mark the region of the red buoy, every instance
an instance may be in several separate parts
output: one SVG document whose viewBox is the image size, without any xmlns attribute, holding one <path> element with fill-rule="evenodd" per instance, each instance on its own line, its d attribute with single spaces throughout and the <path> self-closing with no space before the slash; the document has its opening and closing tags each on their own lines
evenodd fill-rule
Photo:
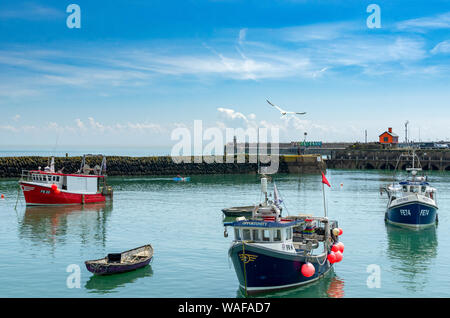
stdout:
<svg viewBox="0 0 450 318">
<path fill-rule="evenodd" d="M 331 248 L 332 252 L 336 252 L 335 253 L 339 251 L 340 250 L 338 246 L 336 245 L 338 244 L 333 244 Z"/>
<path fill-rule="evenodd" d="M 330 252 L 327 256 L 328 261 L 332 264 L 336 262 L 336 256 L 334 252 Z"/>
<path fill-rule="evenodd" d="M 339 236 L 343 234 L 343 232 L 342 228 L 339 228 Z"/>
<path fill-rule="evenodd" d="M 336 262 L 338 262 L 342 261 L 343 257 L 342 253 L 339 251 L 335 253 L 336 258 Z"/>
<path fill-rule="evenodd" d="M 60 194 L 61 192 L 61 190 L 57 188 L 56 188 L 55 192 L 54 190 L 55 194 Z"/>
<path fill-rule="evenodd" d="M 336 244 L 340 252 L 343 253 L 344 251 L 344 244 L 341 242 L 339 242 Z"/>
<path fill-rule="evenodd" d="M 301 272 L 303 276 L 308 277 L 314 276 L 315 270 L 314 265 L 308 262 L 304 264 L 303 264 L 301 268 Z"/>
<path fill-rule="evenodd" d="M 51 187 L 52 190 L 55 191 L 58 189 L 57 185 L 56 184 L 52 184 Z"/>
<path fill-rule="evenodd" d="M 1 194 L 1 199 L 4 199 L 5 198 L 4 194 Z"/>
</svg>

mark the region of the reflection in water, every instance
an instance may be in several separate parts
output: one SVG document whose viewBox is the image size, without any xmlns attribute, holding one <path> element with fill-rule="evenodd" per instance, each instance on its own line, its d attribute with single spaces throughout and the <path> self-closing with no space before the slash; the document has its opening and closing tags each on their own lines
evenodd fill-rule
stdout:
<svg viewBox="0 0 450 318">
<path fill-rule="evenodd" d="M 251 295 L 247 297 L 281 298 L 324 298 L 328 297 L 335 298 L 339 298 L 344 297 L 344 281 L 335 274 L 334 269 L 332 269 L 326 276 L 313 283 L 300 287 L 296 288 L 272 292 L 258 294 L 253 296 Z M 239 288 L 237 292 L 237 298 L 244 298 L 245 296 L 244 291 Z"/>
<path fill-rule="evenodd" d="M 64 242 L 68 235 L 80 237 L 83 244 L 94 241 L 105 246 L 106 236 L 106 224 L 107 218 L 112 208 L 112 202 L 104 203 L 99 203 L 83 205 L 57 206 L 27 206 L 22 220 L 19 224 L 19 237 L 31 240 L 38 243 L 43 242 L 47 243 L 53 246 L 57 243 Z"/>
<path fill-rule="evenodd" d="M 400 282 L 408 289 L 414 291 L 422 290 L 427 281 L 427 273 L 431 263 L 431 259 L 436 257 L 437 253 L 437 239 L 435 226 L 429 228 L 417 230 L 407 229 L 390 225 L 386 225 L 388 238 L 388 257 L 395 262 L 393 268 L 402 278 Z"/>
<path fill-rule="evenodd" d="M 85 285 L 86 290 L 87 288 L 92 293 L 99 293 L 104 294 L 114 292 L 114 289 L 121 287 L 134 282 L 138 279 L 144 277 L 151 277 L 153 274 L 152 266 L 148 265 L 147 266 L 133 271 L 119 274 L 102 276 L 100 275 L 92 275 Z"/>
<path fill-rule="evenodd" d="M 343 298 L 344 296 L 344 282 L 343 280 L 338 278 L 339 277 L 333 277 L 327 290 L 327 293 L 328 297 L 333 298 Z"/>
</svg>

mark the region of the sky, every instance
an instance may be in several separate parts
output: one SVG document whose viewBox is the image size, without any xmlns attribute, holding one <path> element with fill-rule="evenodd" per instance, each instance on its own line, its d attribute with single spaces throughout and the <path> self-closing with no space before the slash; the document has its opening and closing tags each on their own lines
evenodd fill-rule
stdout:
<svg viewBox="0 0 450 318">
<path fill-rule="evenodd" d="M 309 141 L 364 141 L 365 129 L 371 142 L 389 127 L 404 141 L 404 122 L 409 121 L 409 138 L 417 141 L 450 140 L 450 0 L 417 1 L 295 0 L 249 1 L 231 0 L 137 1 L 103 1 L 73 0 L 69 1 L 1 0 L 0 8 L 0 147 L 23 146 L 75 146 L 160 147 L 173 145 L 172 132 L 180 126 L 192 130 L 195 120 L 202 120 L 203 127 L 234 128 L 262 127 L 279 129 L 280 141 L 303 141 L 305 131 Z M 65 12 L 70 3 L 80 7 L 80 28 L 68 28 L 67 20 L 72 11 Z M 380 28 L 369 28 L 367 21 L 374 11 L 366 9 L 372 4 L 379 5 Z M 279 112 L 267 103 L 266 99 L 287 110 L 307 113 L 281 117 Z"/>
</svg>

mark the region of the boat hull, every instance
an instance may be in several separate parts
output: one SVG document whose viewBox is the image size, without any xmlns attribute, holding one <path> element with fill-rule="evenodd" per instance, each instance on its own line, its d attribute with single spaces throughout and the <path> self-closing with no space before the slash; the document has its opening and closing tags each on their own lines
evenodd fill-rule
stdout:
<svg viewBox="0 0 450 318">
<path fill-rule="evenodd" d="M 148 265 L 150 262 L 152 258 L 147 259 L 141 262 L 127 265 L 121 264 L 103 264 L 87 263 L 85 264 L 88 271 L 95 274 L 96 275 L 110 275 L 115 274 L 132 271 L 143 267 Z"/>
<path fill-rule="evenodd" d="M 43 186 L 25 182 L 19 182 L 20 186 L 24 195 L 26 205 L 64 205 L 85 204 L 92 203 L 105 202 L 106 198 L 103 194 L 99 193 L 93 194 L 87 194 L 73 193 L 62 190 L 58 193 L 52 190 L 50 186 Z"/>
<path fill-rule="evenodd" d="M 233 263 L 241 289 L 246 289 L 248 294 L 254 294 L 297 287 L 303 285 L 313 282 L 324 276 L 332 269 L 332 265 L 326 260 L 326 256 L 320 258 L 320 262 L 312 262 L 311 257 L 307 260 L 313 263 L 315 270 L 314 276 L 308 277 L 302 276 L 301 269 L 302 265 L 306 263 L 306 258 L 300 255 L 271 250 L 263 247 L 250 244 L 245 244 L 244 249 L 242 243 L 236 243 L 230 248 L 229 253 Z"/>
<path fill-rule="evenodd" d="M 386 221 L 389 223 L 400 226 L 407 227 L 419 228 L 424 227 L 431 226 L 436 224 L 437 212 L 437 207 L 429 204 L 424 203 L 420 201 L 411 201 L 407 203 L 389 207 L 386 213 Z"/>
</svg>

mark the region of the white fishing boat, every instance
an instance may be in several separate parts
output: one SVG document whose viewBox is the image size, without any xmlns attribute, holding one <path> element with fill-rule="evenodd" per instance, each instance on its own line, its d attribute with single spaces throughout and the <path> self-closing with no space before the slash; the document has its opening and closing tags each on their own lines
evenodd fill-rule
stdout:
<svg viewBox="0 0 450 318">
<path fill-rule="evenodd" d="M 438 208 L 436 200 L 436 189 L 430 185 L 426 176 L 417 176 L 418 172 L 422 171 L 419 159 L 414 150 L 410 153 L 401 155 L 398 160 L 396 170 L 399 162 L 403 158 L 412 158 L 412 167 L 406 169 L 411 176 L 399 182 L 394 182 L 382 189 L 386 191 L 388 198 L 387 209 L 385 215 L 385 221 L 391 224 L 406 227 L 419 228 L 436 225 L 437 221 L 437 212 Z"/>
</svg>

